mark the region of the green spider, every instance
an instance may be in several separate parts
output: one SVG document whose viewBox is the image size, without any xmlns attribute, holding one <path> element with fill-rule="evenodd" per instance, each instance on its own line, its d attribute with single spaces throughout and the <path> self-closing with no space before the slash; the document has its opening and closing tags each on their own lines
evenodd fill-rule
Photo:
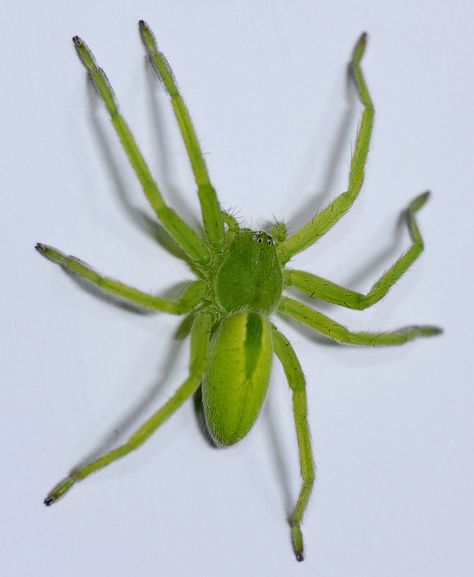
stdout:
<svg viewBox="0 0 474 577">
<path fill-rule="evenodd" d="M 146 195 L 160 222 L 184 253 L 199 278 L 189 283 L 178 299 L 172 300 L 148 294 L 101 275 L 81 261 L 45 244 L 36 244 L 40 254 L 112 294 L 147 308 L 178 315 L 192 314 L 191 343 L 189 376 L 170 399 L 160 408 L 123 444 L 89 463 L 74 470 L 49 493 L 43 503 L 52 505 L 75 484 L 139 447 L 201 387 L 204 416 L 208 430 L 216 445 L 229 446 L 238 442 L 249 432 L 256 420 L 266 397 L 274 352 L 282 364 L 291 390 L 302 481 L 297 503 L 289 521 L 294 552 L 298 561 L 303 561 L 303 539 L 301 525 L 313 488 L 315 473 L 307 415 L 307 403 L 304 374 L 295 352 L 288 340 L 268 318 L 274 311 L 295 320 L 339 343 L 367 346 L 389 346 L 403 344 L 417 337 L 438 335 L 442 330 L 434 326 L 411 326 L 384 333 L 353 332 L 305 304 L 282 294 L 285 288 L 294 287 L 306 295 L 353 309 L 363 310 L 380 301 L 423 251 L 423 242 L 414 215 L 426 203 L 428 192 L 413 199 L 406 212 L 413 245 L 378 280 L 367 294 L 358 293 L 307 272 L 286 268 L 288 261 L 295 255 L 313 245 L 350 209 L 361 189 L 373 125 L 374 109 L 360 65 L 366 47 L 367 35 L 362 33 L 354 49 L 351 66 L 360 99 L 364 108 L 350 167 L 348 188 L 299 230 L 288 236 L 285 224 L 277 223 L 267 232 L 243 229 L 232 215 L 222 211 L 214 189 L 186 106 L 182 98 L 169 65 L 161 52 L 149 27 L 140 20 L 139 30 L 152 64 L 169 95 L 188 154 L 197 187 L 204 229 L 203 237 L 190 227 L 165 201 L 119 109 L 112 89 L 104 72 L 96 64 L 92 52 L 78 36 L 73 38 L 74 45 L 110 115 L 112 123 Z"/>
</svg>

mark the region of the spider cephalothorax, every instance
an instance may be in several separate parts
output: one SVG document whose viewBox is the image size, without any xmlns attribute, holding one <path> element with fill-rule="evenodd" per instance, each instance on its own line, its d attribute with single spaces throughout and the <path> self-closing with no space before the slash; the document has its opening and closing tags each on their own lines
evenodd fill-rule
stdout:
<svg viewBox="0 0 474 577">
<path fill-rule="evenodd" d="M 261 231 L 256 232 L 249 229 L 240 229 L 231 235 L 225 251 L 219 258 L 219 262 L 214 281 L 215 300 L 225 312 L 232 312 L 242 310 L 269 313 L 275 309 L 280 299 L 282 290 L 282 269 L 278 259 L 275 245 L 271 236 Z"/>
<path fill-rule="evenodd" d="M 366 43 L 366 34 L 361 36 L 354 50 L 351 68 L 364 109 L 351 163 L 347 190 L 290 236 L 282 223 L 275 224 L 269 234 L 240 227 L 235 218 L 221 210 L 188 112 L 167 61 L 158 49 L 152 33 L 146 24 L 140 21 L 140 32 L 151 61 L 170 97 L 191 163 L 198 191 L 204 230 L 202 236 L 188 225 L 165 201 L 119 109 L 105 73 L 96 64 L 91 52 L 78 36 L 73 39 L 75 47 L 110 115 L 112 123 L 150 203 L 161 223 L 180 248 L 199 278 L 189 282 L 178 299 L 172 300 L 148 294 L 97 273 L 85 263 L 44 244 L 35 247 L 44 256 L 112 294 L 144 307 L 174 314 L 193 313 L 189 376 L 176 393 L 123 444 L 100 457 L 74 470 L 48 494 L 45 505 L 51 505 L 77 482 L 137 448 L 202 385 L 203 408 L 208 430 L 218 445 L 233 445 L 249 432 L 256 419 L 266 396 L 274 353 L 282 364 L 293 396 L 293 410 L 297 436 L 302 482 L 299 497 L 290 521 L 293 548 L 297 559 L 303 560 L 303 538 L 300 526 L 309 500 L 315 477 L 310 434 L 307 419 L 307 405 L 304 375 L 295 352 L 287 339 L 269 319 L 270 312 L 279 312 L 340 343 L 368 346 L 382 346 L 402 344 L 418 337 L 438 334 L 441 330 L 432 326 L 412 326 L 384 333 L 353 332 L 302 302 L 281 294 L 286 287 L 293 287 L 310 297 L 355 309 L 364 309 L 379 301 L 422 252 L 423 242 L 415 218 L 416 213 L 426 201 L 428 193 L 421 194 L 407 208 L 407 218 L 413 244 L 378 280 L 367 294 L 358 293 L 310 273 L 286 268 L 286 264 L 293 256 L 311 246 L 349 210 L 361 189 L 372 130 L 374 109 L 360 66 Z"/>
</svg>

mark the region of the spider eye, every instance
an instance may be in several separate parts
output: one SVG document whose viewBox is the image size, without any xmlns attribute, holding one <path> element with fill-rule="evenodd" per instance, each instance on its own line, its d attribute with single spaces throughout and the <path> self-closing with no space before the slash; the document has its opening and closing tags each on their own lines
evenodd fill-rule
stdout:
<svg viewBox="0 0 474 577">
<path fill-rule="evenodd" d="M 269 245 L 273 245 L 273 239 L 269 238 L 267 241 L 268 246 Z"/>
<path fill-rule="evenodd" d="M 260 236 L 257 241 L 259 244 L 262 244 L 263 240 Z"/>
</svg>

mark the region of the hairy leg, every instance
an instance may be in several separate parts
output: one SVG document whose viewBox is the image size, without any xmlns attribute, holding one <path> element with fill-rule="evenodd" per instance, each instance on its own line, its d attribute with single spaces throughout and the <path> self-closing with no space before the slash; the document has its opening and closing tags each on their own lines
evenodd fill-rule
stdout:
<svg viewBox="0 0 474 577">
<path fill-rule="evenodd" d="M 287 229 L 286 225 L 282 222 L 276 222 L 270 230 L 270 234 L 273 238 L 277 246 L 278 245 L 284 242 L 287 237 Z"/>
<path fill-rule="evenodd" d="M 224 222 L 227 226 L 229 231 L 236 233 L 240 230 L 240 227 L 238 222 L 236 218 L 231 214 L 227 212 L 223 211 L 223 214 L 222 212 Z"/>
<path fill-rule="evenodd" d="M 210 244 L 217 250 L 221 250 L 225 244 L 224 222 L 216 192 L 210 181 L 206 164 L 187 108 L 178 88 L 172 71 L 165 57 L 158 49 L 156 41 L 152 31 L 142 19 L 139 23 L 140 33 L 144 44 L 156 73 L 162 81 L 171 99 L 172 106 L 181 132 L 191 164 L 196 184 L 198 188 L 198 193 L 206 236 Z"/>
<path fill-rule="evenodd" d="M 310 432 L 307 420 L 307 404 L 304 375 L 301 366 L 294 350 L 288 340 L 274 325 L 272 329 L 274 350 L 284 369 L 293 397 L 293 412 L 297 436 L 302 484 L 296 506 L 290 520 L 293 548 L 298 561 L 302 561 L 304 557 L 304 548 L 302 531 L 300 526 L 310 498 L 315 478 L 315 468 L 312 453 Z"/>
<path fill-rule="evenodd" d="M 285 265 L 294 255 L 304 250 L 313 244 L 331 228 L 351 207 L 358 195 L 362 186 L 364 178 L 364 170 L 371 138 L 374 114 L 374 108 L 362 71 L 360 63 L 364 54 L 367 40 L 367 36 L 364 32 L 357 43 L 354 50 L 351 64 L 360 99 L 364 107 L 362 118 L 358 131 L 350 168 L 348 189 L 344 192 L 299 230 L 288 237 L 277 249 L 280 262 Z"/>
<path fill-rule="evenodd" d="M 208 347 L 212 325 L 212 319 L 210 314 L 204 311 L 195 318 L 192 329 L 191 338 L 190 370 L 188 378 L 169 400 L 157 411 L 136 431 L 130 437 L 124 444 L 93 461 L 75 470 L 57 485 L 53 489 L 48 495 L 44 502 L 48 506 L 54 503 L 74 485 L 96 471 L 103 468 L 141 446 L 167 419 L 179 409 L 182 405 L 198 388 L 207 364 Z"/>
<path fill-rule="evenodd" d="M 176 314 L 184 314 L 193 310 L 202 300 L 207 291 L 206 284 L 203 280 L 192 281 L 186 286 L 181 296 L 175 300 L 168 299 L 148 294 L 131 287 L 113 279 L 101 275 L 85 263 L 75 257 L 69 256 L 52 247 L 38 243 L 35 248 L 44 256 L 50 260 L 60 265 L 66 270 L 75 274 L 87 280 L 107 292 L 146 308 Z"/>
<path fill-rule="evenodd" d="M 381 300 L 423 251 L 423 241 L 416 222 L 415 214 L 425 203 L 430 193 L 426 192 L 413 200 L 407 210 L 408 226 L 413 242 L 412 246 L 380 277 L 367 294 L 360 293 L 346 288 L 323 278 L 304 271 L 286 269 L 283 274 L 285 286 L 293 286 L 309 296 L 349 308 L 361 310 L 366 309 Z"/>
<path fill-rule="evenodd" d="M 365 346 L 387 346 L 400 345 L 419 337 L 427 337 L 439 334 L 443 331 L 438 327 L 427 325 L 403 327 L 395 331 L 379 333 L 367 332 L 351 332 L 347 328 L 331 319 L 318 311 L 316 311 L 306 305 L 288 297 L 283 297 L 278 308 L 279 312 L 286 316 L 290 317 L 301 323 L 306 325 L 331 339 L 341 343 Z"/>
<path fill-rule="evenodd" d="M 206 265 L 210 259 L 209 250 L 203 241 L 197 234 L 174 210 L 167 206 L 155 181 L 152 176 L 148 167 L 129 128 L 119 110 L 113 91 L 103 70 L 97 66 L 93 54 L 84 42 L 76 35 L 73 39 L 76 50 L 82 62 L 88 71 L 93 82 L 109 113 L 113 125 L 132 166 L 141 184 L 147 199 L 165 228 L 190 259 L 199 265 Z"/>
</svg>

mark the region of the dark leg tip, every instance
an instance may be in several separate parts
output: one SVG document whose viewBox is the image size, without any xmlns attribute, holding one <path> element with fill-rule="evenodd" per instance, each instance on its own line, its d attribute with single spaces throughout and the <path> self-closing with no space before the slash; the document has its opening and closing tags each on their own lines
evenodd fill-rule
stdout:
<svg viewBox="0 0 474 577">
<path fill-rule="evenodd" d="M 419 196 L 420 201 L 424 204 L 428 199 L 430 197 L 431 193 L 429 190 L 427 190 Z"/>
<path fill-rule="evenodd" d="M 304 561 L 304 556 L 302 552 L 298 553 L 296 553 L 296 559 L 299 563 L 300 562 Z"/>
<path fill-rule="evenodd" d="M 436 326 L 430 328 L 429 336 L 434 336 L 443 334 L 444 331 L 445 330 L 440 327 L 436 327 Z"/>
<path fill-rule="evenodd" d="M 35 245 L 35 249 L 39 252 L 44 252 L 45 248 L 45 245 L 41 244 L 42 243 L 38 243 Z"/>
<path fill-rule="evenodd" d="M 48 507 L 55 503 L 56 499 L 54 497 L 50 496 L 49 496 L 44 499 L 44 505 L 48 506 Z"/>
<path fill-rule="evenodd" d="M 367 32 L 363 32 L 360 36 L 354 48 L 354 51 L 352 57 L 352 66 L 358 66 L 363 58 L 367 43 L 368 37 Z"/>
</svg>

